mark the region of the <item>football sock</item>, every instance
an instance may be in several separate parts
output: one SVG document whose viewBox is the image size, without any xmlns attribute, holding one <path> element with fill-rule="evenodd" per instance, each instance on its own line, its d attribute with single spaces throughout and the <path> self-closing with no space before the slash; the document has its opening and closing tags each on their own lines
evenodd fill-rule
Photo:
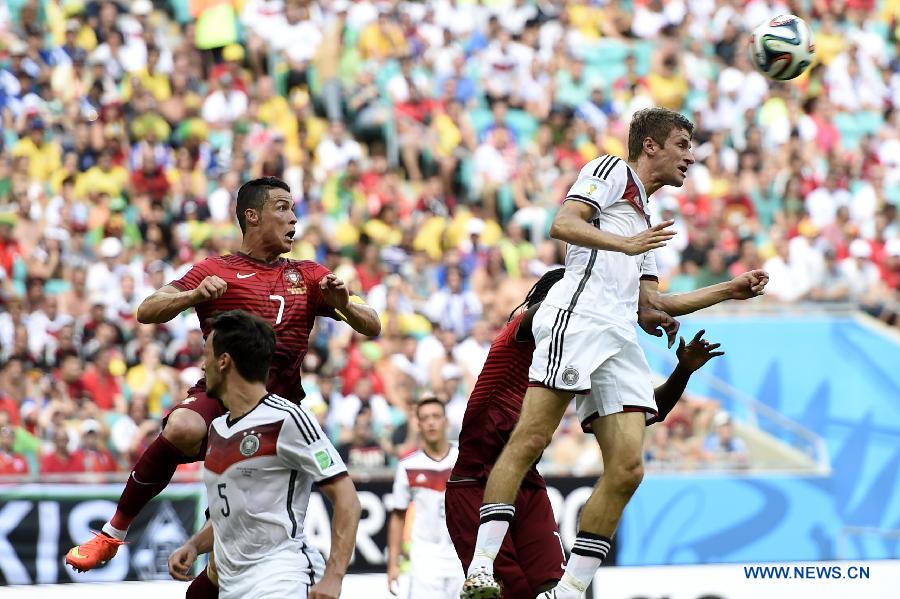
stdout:
<svg viewBox="0 0 900 599">
<path fill-rule="evenodd" d="M 111 536 L 115 536 L 111 531 L 126 531 L 136 517 L 145 506 L 169 484 L 178 465 L 184 461 L 185 456 L 179 449 L 160 434 L 147 448 L 137 461 L 119 500 L 115 514 L 109 523 L 109 528 L 104 527 L 104 531 Z"/>
<path fill-rule="evenodd" d="M 468 571 L 470 575 L 476 568 L 484 568 L 493 574 L 493 563 L 499 551 L 515 513 L 515 505 L 499 503 L 490 503 L 481 505 L 480 512 L 480 523 L 477 535 L 473 558 Z"/>
<path fill-rule="evenodd" d="M 128 530 L 117 529 L 108 522 L 101 528 L 102 533 L 112 538 L 114 538 L 120 541 L 124 541 Z"/>
<path fill-rule="evenodd" d="M 217 599 L 218 595 L 218 587 L 213 584 L 209 578 L 205 567 L 202 572 L 193 580 L 187 589 L 185 599 Z"/>
<path fill-rule="evenodd" d="M 564 575 L 555 590 L 556 596 L 562 599 L 581 598 L 591 582 L 596 572 L 609 551 L 611 540 L 607 537 L 579 530 Z"/>
</svg>

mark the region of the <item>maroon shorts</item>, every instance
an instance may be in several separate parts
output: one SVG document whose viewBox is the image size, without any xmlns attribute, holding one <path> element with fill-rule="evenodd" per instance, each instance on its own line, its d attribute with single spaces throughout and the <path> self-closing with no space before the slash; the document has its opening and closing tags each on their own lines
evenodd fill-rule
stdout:
<svg viewBox="0 0 900 599">
<path fill-rule="evenodd" d="M 167 412 L 162 421 L 163 429 L 169 417 L 175 410 L 182 409 L 187 409 L 195 412 L 203 418 L 206 424 L 207 432 L 212 421 L 216 418 L 226 413 L 226 409 L 220 400 L 209 396 L 202 390 L 192 389 L 186 399 L 174 406 Z M 187 455 L 182 463 L 192 463 L 204 460 L 206 454 L 208 433 L 204 438 L 199 453 L 195 456 L 189 457 Z"/>
<path fill-rule="evenodd" d="M 556 522 L 546 489 L 523 485 L 515 502 L 516 514 L 494 564 L 494 573 L 502 585 L 504 597 L 531 598 L 536 596 L 540 587 L 548 583 L 554 583 L 562 577 L 565 567 L 565 560 Z M 479 522 L 479 509 L 483 501 L 484 484 L 474 481 L 450 481 L 447 485 L 445 496 L 446 520 L 449 532 L 459 558 L 466 571 L 473 557 Z"/>
</svg>

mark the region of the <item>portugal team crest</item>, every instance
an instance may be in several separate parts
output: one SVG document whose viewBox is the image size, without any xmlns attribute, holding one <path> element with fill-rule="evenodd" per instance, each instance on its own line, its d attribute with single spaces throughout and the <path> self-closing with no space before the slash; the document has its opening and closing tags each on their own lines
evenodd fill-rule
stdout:
<svg viewBox="0 0 900 599">
<path fill-rule="evenodd" d="M 240 452 L 244 457 L 249 457 L 255 454 L 260 449 L 260 442 L 259 438 L 256 434 L 250 433 L 243 438 L 240 445 Z"/>
<path fill-rule="evenodd" d="M 300 273 L 293 269 L 288 269 L 284 271 L 284 277 L 289 287 L 289 291 L 292 295 L 305 294 L 307 290 Z"/>
<path fill-rule="evenodd" d="M 567 367 L 562 374 L 562 380 L 565 385 L 569 386 L 573 386 L 578 382 L 579 378 L 579 373 L 576 368 L 571 367 Z"/>
</svg>

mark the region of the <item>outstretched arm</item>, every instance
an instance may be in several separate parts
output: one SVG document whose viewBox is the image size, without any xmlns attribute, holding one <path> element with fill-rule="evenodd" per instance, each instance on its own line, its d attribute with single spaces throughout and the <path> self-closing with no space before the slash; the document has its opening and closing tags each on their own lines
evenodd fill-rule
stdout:
<svg viewBox="0 0 900 599">
<path fill-rule="evenodd" d="M 351 296 L 345 283 L 334 274 L 329 274 L 321 278 L 319 283 L 325 302 L 335 310 L 339 316 L 349 324 L 355 331 L 370 337 L 378 336 L 381 332 L 381 321 L 376 311 L 354 296 Z"/>
<path fill-rule="evenodd" d="M 768 274 L 762 270 L 753 270 L 744 273 L 729 281 L 706 287 L 690 292 L 678 294 L 660 294 L 658 290 L 658 282 L 653 280 L 642 280 L 640 284 L 640 306 L 662 311 L 673 316 L 679 316 L 697 311 L 728 300 L 744 300 L 764 294 L 764 289 L 768 281 Z"/>
<path fill-rule="evenodd" d="M 655 389 L 655 397 L 659 413 L 659 422 L 663 421 L 681 398 L 691 375 L 714 357 L 724 355 L 724 351 L 714 351 L 720 347 L 719 343 L 711 344 L 702 337 L 706 331 L 701 329 L 687 346 L 682 336 L 677 351 L 678 363 L 669 378 L 661 385 Z"/>
</svg>

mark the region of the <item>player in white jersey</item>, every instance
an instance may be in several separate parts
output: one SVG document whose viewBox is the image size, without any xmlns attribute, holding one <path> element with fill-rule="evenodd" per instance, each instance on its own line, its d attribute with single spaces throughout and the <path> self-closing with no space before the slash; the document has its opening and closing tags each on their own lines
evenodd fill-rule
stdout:
<svg viewBox="0 0 900 599">
<path fill-rule="evenodd" d="M 204 465 L 210 517 L 210 523 L 171 556 L 169 564 L 172 575 L 183 580 L 198 554 L 214 549 L 210 579 L 218 579 L 220 599 L 268 599 L 286 597 L 321 599 L 339 597 L 343 577 L 352 555 L 361 509 L 358 497 L 343 462 L 309 410 L 268 392 L 265 386 L 275 342 L 274 330 L 268 323 L 248 313 L 236 310 L 220 313 L 211 319 L 212 331 L 207 339 L 204 365 L 208 392 L 221 399 L 229 412 L 212 421 Z M 309 546 L 302 530 L 312 484 L 316 483 L 334 507 L 331 553 L 320 580 L 315 574 L 316 550 Z"/>
<path fill-rule="evenodd" d="M 648 205 L 650 196 L 664 185 L 681 186 L 694 159 L 690 149 L 693 124 L 680 114 L 659 107 L 636 112 L 629 127 L 628 161 L 605 155 L 584 166 L 551 224 L 550 236 L 568 243 L 565 277 L 552 288 L 534 317 L 532 328 L 536 344 L 529 375 L 530 381 L 519 422 L 490 475 L 485 490 L 475 551 L 461 597 L 468 599 L 499 597 L 500 589 L 493 577 L 493 563 L 515 513 L 514 503 L 523 476 L 548 445 L 573 395 L 577 396 L 576 407 L 585 429 L 594 433 L 604 457 L 604 475 L 583 508 L 573 551 L 560 584 L 540 597 L 580 598 L 608 551 L 621 514 L 643 476 L 642 440 L 646 422 L 657 418 L 650 370 L 636 337 L 635 324 L 639 304 L 677 316 L 729 299 L 745 299 L 762 293 L 768 278 L 763 271 L 751 271 L 729 282 L 680 295 L 663 296 L 658 293 L 656 265 L 652 252 L 672 237 L 670 220 L 651 227 Z"/>
<path fill-rule="evenodd" d="M 414 511 L 411 532 L 411 578 L 408 599 L 449 599 L 458 597 L 464 579 L 462 567 L 448 532 L 445 515 L 445 493 L 447 482 L 458 455 L 458 446 L 447 439 L 447 419 L 444 404 L 436 398 L 425 398 L 417 405 L 416 410 L 422 447 L 401 460 L 396 471 L 390 507 L 391 511 L 388 532 L 388 583 L 392 594 L 396 594 L 402 536 L 407 510 L 412 502 Z"/>
</svg>

